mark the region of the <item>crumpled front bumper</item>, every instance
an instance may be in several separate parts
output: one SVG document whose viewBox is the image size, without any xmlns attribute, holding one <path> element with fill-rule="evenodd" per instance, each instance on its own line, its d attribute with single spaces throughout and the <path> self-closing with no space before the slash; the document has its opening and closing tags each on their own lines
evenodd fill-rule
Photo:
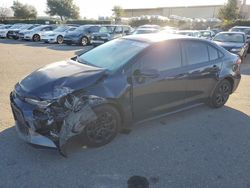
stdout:
<svg viewBox="0 0 250 188">
<path fill-rule="evenodd" d="M 47 147 L 53 148 L 57 148 L 57 147 L 53 141 L 46 137 L 34 131 L 30 128 L 26 127 L 27 131 L 27 133 L 25 134 L 20 130 L 23 129 L 19 127 L 23 125 L 21 125 L 16 121 L 15 125 L 17 133 L 18 133 L 19 137 L 23 139 L 25 141 L 31 144 Z"/>
<path fill-rule="evenodd" d="M 36 145 L 43 146 L 51 148 L 57 148 L 62 155 L 66 157 L 66 143 L 73 137 L 81 134 L 86 125 L 96 120 L 97 117 L 92 107 L 106 102 L 106 100 L 102 98 L 91 95 L 78 97 L 74 95 L 67 96 L 66 98 L 57 100 L 49 106 L 44 109 L 40 109 L 35 105 L 28 103 L 23 97 L 19 95 L 15 91 L 10 94 L 10 98 L 11 106 L 14 117 L 16 124 L 16 128 L 19 135 L 22 139 L 29 143 Z M 58 100 L 63 101 L 59 106 Z"/>
</svg>

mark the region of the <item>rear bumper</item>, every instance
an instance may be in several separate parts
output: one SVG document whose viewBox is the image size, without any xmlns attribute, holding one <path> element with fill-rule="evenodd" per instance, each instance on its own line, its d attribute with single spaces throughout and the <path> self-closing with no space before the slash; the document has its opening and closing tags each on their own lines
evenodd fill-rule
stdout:
<svg viewBox="0 0 250 188">
<path fill-rule="evenodd" d="M 232 91 L 232 93 L 237 89 L 241 79 L 241 75 L 236 75 L 238 76 L 233 77 L 234 83 Z"/>
</svg>

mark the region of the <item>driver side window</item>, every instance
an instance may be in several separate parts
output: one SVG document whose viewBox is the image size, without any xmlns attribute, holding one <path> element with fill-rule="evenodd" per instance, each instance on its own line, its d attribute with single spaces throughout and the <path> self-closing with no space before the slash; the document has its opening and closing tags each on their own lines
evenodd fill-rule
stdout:
<svg viewBox="0 0 250 188">
<path fill-rule="evenodd" d="M 179 43 L 175 41 L 171 42 L 168 42 L 159 44 L 155 46 L 148 50 L 144 56 L 139 60 L 140 68 L 142 70 L 153 70 L 151 69 L 161 72 L 181 67 L 181 52 Z"/>
</svg>

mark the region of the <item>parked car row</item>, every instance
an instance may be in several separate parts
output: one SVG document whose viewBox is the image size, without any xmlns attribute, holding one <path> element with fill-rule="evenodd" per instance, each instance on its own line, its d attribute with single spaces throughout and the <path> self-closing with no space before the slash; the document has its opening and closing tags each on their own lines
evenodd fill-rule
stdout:
<svg viewBox="0 0 250 188">
<path fill-rule="evenodd" d="M 26 40 L 37 42 L 42 41 L 46 43 L 56 43 L 60 44 L 64 43 L 68 45 L 75 44 L 84 46 L 93 43 L 94 45 L 98 45 L 113 39 L 126 35 L 131 34 L 133 28 L 127 25 L 80 25 L 82 26 L 76 25 L 50 25 L 28 24 L 15 24 L 13 25 L 0 25 L 0 38 L 8 38 Z"/>
<path fill-rule="evenodd" d="M 249 46 L 250 40 L 250 27 L 242 26 L 236 26 L 232 28 L 227 32 L 221 32 L 217 29 L 205 30 L 178 30 L 177 28 L 167 27 L 161 27 L 157 25 L 144 25 L 137 27 L 139 28 L 134 29 L 128 25 L 58 25 L 50 25 L 28 24 L 15 24 L 13 25 L 0 25 L 0 37 L 4 38 L 8 38 L 34 41 L 36 42 L 41 41 L 45 43 L 56 43 L 60 44 L 64 43 L 68 45 L 74 44 L 83 46 L 91 44 L 94 46 L 97 46 L 111 40 L 128 35 L 132 34 L 133 35 L 155 33 L 168 33 L 191 36 L 192 37 L 207 39 L 213 41 L 227 50 L 232 53 L 239 55 L 243 61 L 247 54 L 250 50 Z"/>
</svg>

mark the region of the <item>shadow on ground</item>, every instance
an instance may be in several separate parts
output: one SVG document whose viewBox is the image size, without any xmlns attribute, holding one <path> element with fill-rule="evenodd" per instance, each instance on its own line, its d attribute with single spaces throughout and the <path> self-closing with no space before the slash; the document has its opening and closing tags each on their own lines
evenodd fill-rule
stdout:
<svg viewBox="0 0 250 188">
<path fill-rule="evenodd" d="M 129 135 L 119 134 L 114 141 L 104 147 L 96 148 L 81 148 L 79 144 L 73 145 L 74 143 L 69 145 L 69 158 L 62 158 L 55 150 L 42 149 L 35 149 L 18 138 L 15 132 L 14 128 L 7 129 L 0 133 L 1 168 L 0 173 L 0 177 L 5 177 L 0 180 L 0 187 L 23 187 L 66 187 L 97 188 L 101 187 L 116 188 L 126 188 L 128 178 L 134 175 L 140 175 L 146 177 L 150 180 L 150 188 L 159 187 L 247 187 L 250 183 L 249 177 L 250 165 L 250 151 L 249 147 L 250 143 L 250 117 L 239 111 L 226 106 L 219 109 L 211 109 L 205 106 L 201 106 L 196 108 L 133 126 Z"/>
<path fill-rule="evenodd" d="M 52 44 L 41 42 L 36 42 L 21 40 L 4 39 L 0 39 L 0 43 L 14 45 L 20 44 L 25 46 L 36 47 L 44 47 L 52 50 L 63 51 L 81 50 L 84 50 L 86 48 L 90 48 L 93 46 L 86 46 L 86 47 L 75 45 L 56 44 Z"/>
</svg>

